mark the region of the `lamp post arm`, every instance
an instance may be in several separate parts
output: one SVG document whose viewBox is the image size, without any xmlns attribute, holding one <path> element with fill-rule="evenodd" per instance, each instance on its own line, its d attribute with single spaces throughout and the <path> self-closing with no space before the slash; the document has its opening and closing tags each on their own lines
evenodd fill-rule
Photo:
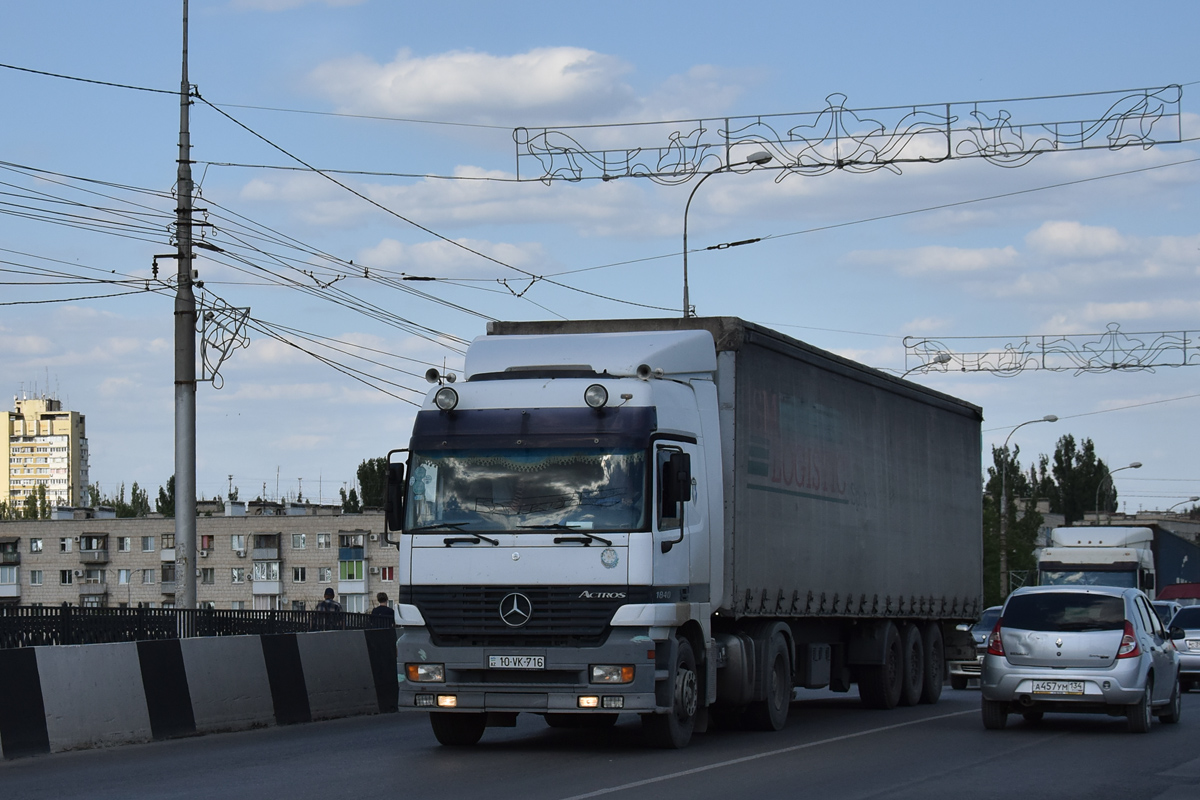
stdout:
<svg viewBox="0 0 1200 800">
<path fill-rule="evenodd" d="M 727 169 L 730 165 L 724 165 L 716 169 L 709 171 L 698 180 L 691 190 L 685 205 L 683 229 L 683 318 L 691 317 L 688 279 L 688 216 L 690 209 L 690 205 L 699 187 L 711 176 Z"/>
</svg>

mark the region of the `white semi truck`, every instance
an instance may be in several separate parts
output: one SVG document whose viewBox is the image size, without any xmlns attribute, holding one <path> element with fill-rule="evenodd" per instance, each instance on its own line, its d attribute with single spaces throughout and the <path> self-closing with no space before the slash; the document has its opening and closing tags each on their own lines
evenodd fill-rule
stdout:
<svg viewBox="0 0 1200 800">
<path fill-rule="evenodd" d="M 971 641 L 954 628 L 981 612 L 980 408 L 734 318 L 495 323 L 467 349 L 464 382 L 442 374 L 417 414 L 409 447 L 389 453 L 388 529 L 399 534 L 398 662 L 401 707 L 428 710 L 436 738 L 444 744 L 475 744 L 488 726 L 512 726 L 520 713 L 539 714 L 555 726 L 605 726 L 622 713 L 637 713 L 650 744 L 678 748 L 711 722 L 779 730 L 786 722 L 794 687 L 857 689 L 864 704 L 879 708 L 938 701 L 948 652 L 974 653 Z"/>
<path fill-rule="evenodd" d="M 1187 583 L 1200 580 L 1200 547 L 1176 534 L 1155 524 L 1136 526 L 1084 526 L 1060 527 L 1050 530 L 1049 545 L 1036 551 L 1039 584 L 1107 585 L 1143 589 L 1152 600 L 1161 588 L 1178 583 Z"/>
</svg>

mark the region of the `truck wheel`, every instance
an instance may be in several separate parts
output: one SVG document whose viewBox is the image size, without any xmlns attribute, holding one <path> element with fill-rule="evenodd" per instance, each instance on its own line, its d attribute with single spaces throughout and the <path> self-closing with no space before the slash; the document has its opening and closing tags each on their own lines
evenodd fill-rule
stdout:
<svg viewBox="0 0 1200 800">
<path fill-rule="evenodd" d="M 1002 702 L 982 699 L 982 703 L 981 708 L 984 727 L 989 730 L 1001 730 L 1005 728 L 1007 723 L 1008 712 L 1007 705 Z"/>
<path fill-rule="evenodd" d="M 899 702 L 903 687 L 903 649 L 899 632 L 893 623 L 886 622 L 883 631 L 885 643 L 883 664 L 860 667 L 858 671 L 858 684 L 860 697 L 865 707 L 877 709 L 890 709 L 895 707 Z"/>
<path fill-rule="evenodd" d="M 747 710 L 746 720 L 753 729 L 768 731 L 782 730 L 786 724 L 792 696 L 793 685 L 791 666 L 786 639 L 781 633 L 777 632 L 772 635 L 765 652 L 764 665 L 765 669 L 764 684 L 767 696 L 764 700 L 751 703 Z"/>
<path fill-rule="evenodd" d="M 435 736 L 440 744 L 454 746 L 468 746 L 476 744 L 481 738 L 486 727 L 487 713 L 470 713 L 430 712 L 430 721 Z"/>
<path fill-rule="evenodd" d="M 925 657 L 923 639 L 919 625 L 906 623 L 903 628 L 903 685 L 899 705 L 911 706 L 919 704 L 925 681 Z"/>
<path fill-rule="evenodd" d="M 695 725 L 695 718 L 699 700 L 696 662 L 690 642 L 682 637 L 677 640 L 677 649 L 672 710 L 665 714 L 646 714 L 642 716 L 643 727 L 648 741 L 651 745 L 667 749 L 681 749 L 689 744 Z"/>
<path fill-rule="evenodd" d="M 960 675 L 950 675 L 950 682 L 952 689 L 959 690 L 963 690 L 967 689 L 969 680 L 966 676 Z"/>
<path fill-rule="evenodd" d="M 940 626 L 937 622 L 926 625 L 924 632 L 925 674 L 924 684 L 921 693 L 920 702 L 927 704 L 936 704 L 940 698 L 944 683 L 944 651 L 943 640 Z"/>
</svg>

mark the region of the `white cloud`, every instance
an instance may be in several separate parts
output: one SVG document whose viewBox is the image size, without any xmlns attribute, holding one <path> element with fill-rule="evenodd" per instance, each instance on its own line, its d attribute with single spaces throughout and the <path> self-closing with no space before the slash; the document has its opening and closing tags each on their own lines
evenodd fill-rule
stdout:
<svg viewBox="0 0 1200 800">
<path fill-rule="evenodd" d="M 1129 244 L 1115 229 L 1107 227 L 1089 226 L 1077 222 L 1063 221 L 1048 221 L 1026 236 L 1026 242 L 1032 251 L 1050 258 L 1067 259 L 1091 259 L 1115 257 L 1128 252 Z"/>
<path fill-rule="evenodd" d="M 846 256 L 849 263 L 867 266 L 887 266 L 906 276 L 933 275 L 951 273 L 978 273 L 1010 268 L 1019 263 L 1020 257 L 1015 247 L 973 249 L 939 246 L 930 246 L 904 250 L 855 251 Z"/>
<path fill-rule="evenodd" d="M 231 7 L 236 10 L 262 11 L 271 12 L 290 10 L 310 5 L 323 5 L 331 7 L 345 7 L 363 4 L 367 0 L 232 0 Z"/>
<path fill-rule="evenodd" d="M 531 271 L 546 258 L 539 244 L 518 245 L 463 239 L 454 240 L 463 247 L 440 240 L 409 245 L 389 238 L 362 252 L 355 259 L 356 263 L 378 270 L 397 271 L 424 277 L 443 277 L 466 278 L 494 277 L 502 273 L 519 278 L 520 272 L 507 270 L 499 264 L 487 260 L 464 249 L 469 248 L 520 270 Z"/>
</svg>

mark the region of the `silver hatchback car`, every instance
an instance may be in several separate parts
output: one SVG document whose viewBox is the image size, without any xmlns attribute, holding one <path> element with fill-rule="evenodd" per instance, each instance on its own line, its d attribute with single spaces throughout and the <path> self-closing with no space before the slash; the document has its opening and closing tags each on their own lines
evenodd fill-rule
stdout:
<svg viewBox="0 0 1200 800">
<path fill-rule="evenodd" d="M 1180 658 L 1173 641 L 1141 590 L 1116 587 L 1057 585 L 1019 588 L 1007 599 L 1000 617 L 988 639 L 981 680 L 983 724 L 989 729 L 1003 729 L 1010 713 L 1020 713 L 1029 722 L 1039 721 L 1045 712 L 1124 714 L 1131 732 L 1148 732 L 1153 715 L 1168 723 L 1178 722 L 1181 713 Z M 1174 638 L 1182 638 L 1182 629 L 1173 629 Z"/>
</svg>

